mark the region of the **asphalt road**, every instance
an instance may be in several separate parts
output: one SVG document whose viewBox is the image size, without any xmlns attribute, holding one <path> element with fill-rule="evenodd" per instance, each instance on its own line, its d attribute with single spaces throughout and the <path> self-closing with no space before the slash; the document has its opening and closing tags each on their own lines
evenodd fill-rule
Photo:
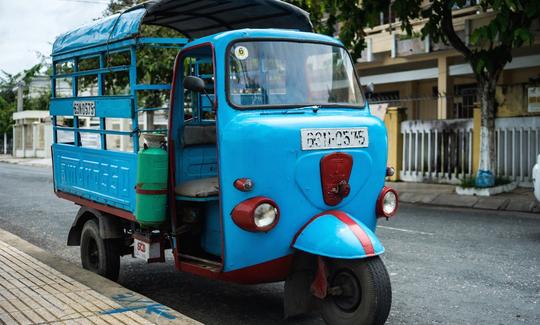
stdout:
<svg viewBox="0 0 540 325">
<path fill-rule="evenodd" d="M 388 324 L 540 324 L 540 216 L 534 215 L 426 207 L 409 205 L 402 207 L 397 217 L 379 224 L 378 234 L 386 248 L 383 258 L 391 277 L 393 290 L 393 304 Z M 147 265 L 129 257 L 124 257 L 119 281 L 123 286 L 136 291 L 206 324 L 273 324 L 282 322 L 282 283 L 266 285 L 244 286 L 217 282 L 174 271 L 171 263 Z M 21 237 L 74 263 L 79 263 L 79 249 L 65 246 L 68 230 L 78 208 L 73 204 L 56 198 L 53 193 L 50 169 L 26 167 L 0 163 L 0 227 Z M 286 322 L 290 324 L 323 324 L 322 318 L 314 315 Z"/>
</svg>

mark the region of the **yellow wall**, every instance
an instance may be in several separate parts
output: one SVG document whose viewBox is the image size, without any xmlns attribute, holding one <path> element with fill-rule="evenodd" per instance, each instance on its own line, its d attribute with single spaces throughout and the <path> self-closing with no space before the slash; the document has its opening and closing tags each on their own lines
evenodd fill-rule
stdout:
<svg viewBox="0 0 540 325">
<path fill-rule="evenodd" d="M 375 93 L 381 92 L 398 91 L 402 100 L 399 104 L 400 107 L 406 108 L 405 115 L 407 120 L 432 120 L 437 119 L 437 99 L 432 97 L 433 91 L 433 87 L 437 86 L 437 79 L 429 79 L 425 80 L 413 81 L 395 83 L 391 83 L 375 85 Z M 497 90 L 496 97 L 499 107 L 497 113 L 497 117 L 510 117 L 540 115 L 540 113 L 529 113 L 527 110 L 527 91 L 526 87 L 529 82 L 529 78 L 540 76 L 540 66 L 532 68 L 509 70 L 505 71 L 501 77 L 499 83 Z M 459 85 L 472 84 L 476 83 L 476 79 L 471 75 L 465 76 L 453 77 L 453 85 Z M 452 118 L 453 108 L 449 108 L 449 118 Z M 391 105 L 396 105 L 396 103 L 391 103 Z"/>
<path fill-rule="evenodd" d="M 497 117 L 535 116 L 540 115 L 540 113 L 532 113 L 528 112 L 527 103 L 527 86 L 530 77 L 536 77 L 540 76 L 540 67 L 533 67 L 535 68 L 520 69 L 505 71 L 502 76 L 496 91 L 496 99 L 498 104 Z"/>
</svg>

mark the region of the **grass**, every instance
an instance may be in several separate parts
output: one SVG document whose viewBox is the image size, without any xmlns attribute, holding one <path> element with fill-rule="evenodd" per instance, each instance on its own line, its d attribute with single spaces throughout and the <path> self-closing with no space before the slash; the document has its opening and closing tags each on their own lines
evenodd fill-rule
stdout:
<svg viewBox="0 0 540 325">
<path fill-rule="evenodd" d="M 463 188 L 476 188 L 476 177 L 472 176 L 474 177 L 465 177 L 465 178 L 461 180 L 461 182 L 460 186 Z M 512 182 L 507 177 L 499 176 L 497 176 L 495 180 L 495 185 L 493 186 L 500 186 L 509 184 Z"/>
</svg>

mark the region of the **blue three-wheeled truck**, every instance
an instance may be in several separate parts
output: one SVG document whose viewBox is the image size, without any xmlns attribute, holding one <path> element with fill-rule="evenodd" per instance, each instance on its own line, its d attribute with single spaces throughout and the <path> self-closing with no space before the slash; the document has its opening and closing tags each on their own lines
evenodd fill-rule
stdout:
<svg viewBox="0 0 540 325">
<path fill-rule="evenodd" d="M 165 0 L 151 1 L 61 35 L 53 45 L 52 101 L 54 190 L 58 196 L 81 205 L 68 236 L 68 245 L 80 246 L 82 267 L 114 280 L 119 275 L 120 257 L 127 254 L 152 262 L 165 262 L 165 252 L 172 251 L 175 269 L 229 282 L 249 284 L 285 281 L 284 308 L 287 317 L 318 309 L 328 324 L 384 324 L 391 306 L 390 278 L 379 256 L 385 250 L 375 234 L 377 219 L 393 217 L 398 205 L 396 192 L 384 185 L 385 177 L 393 171 L 387 167 L 387 136 L 383 121 L 371 115 L 350 56 L 339 40 L 314 33 L 306 12 L 278 0 Z M 173 52 L 177 59 L 170 61 L 169 76 L 147 75 L 148 67 L 163 63 L 161 54 Z M 144 26 L 173 29 L 184 37 L 146 37 L 139 32 Z"/>
</svg>

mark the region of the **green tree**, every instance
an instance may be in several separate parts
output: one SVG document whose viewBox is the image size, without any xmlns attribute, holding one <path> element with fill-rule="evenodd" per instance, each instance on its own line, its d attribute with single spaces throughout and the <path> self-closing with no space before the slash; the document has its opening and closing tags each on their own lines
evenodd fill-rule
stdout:
<svg viewBox="0 0 540 325">
<path fill-rule="evenodd" d="M 412 22 L 417 19 L 422 19 L 426 22 L 421 31 L 423 38 L 428 36 L 435 42 L 441 41 L 453 47 L 464 56 L 465 60 L 470 64 L 478 84 L 478 93 L 481 100 L 480 161 L 479 170 L 492 173 L 496 157 L 494 129 L 497 104 L 495 98 L 496 84 L 506 64 L 512 61 L 512 49 L 533 43 L 534 39 L 531 29 L 532 23 L 540 18 L 540 0 L 480 0 L 480 6 L 483 11 L 493 10 L 494 15 L 490 22 L 472 31 L 469 44 L 465 43 L 458 35 L 454 29 L 452 12 L 453 8 L 462 7 L 469 3 L 465 0 L 432 0 L 427 2 L 420 0 L 342 0 L 294 0 L 289 2 L 300 6 L 309 11 L 313 17 L 315 30 L 329 34 L 335 32 L 332 28 L 336 20 L 340 25 L 339 37 L 352 52 L 354 57 L 359 57 L 363 46 L 363 28 L 377 24 L 379 12 L 391 9 L 401 23 L 401 27 L 409 35 L 413 34 Z"/>
</svg>

